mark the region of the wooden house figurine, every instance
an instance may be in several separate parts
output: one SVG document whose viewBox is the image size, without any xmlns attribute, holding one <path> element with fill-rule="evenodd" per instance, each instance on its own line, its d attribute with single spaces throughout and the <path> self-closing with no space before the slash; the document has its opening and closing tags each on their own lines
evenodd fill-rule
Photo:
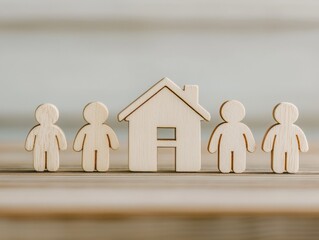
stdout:
<svg viewBox="0 0 319 240">
<path fill-rule="evenodd" d="M 158 148 L 175 148 L 175 168 L 177 172 L 193 172 L 200 171 L 201 167 L 201 120 L 210 121 L 210 115 L 198 102 L 198 86 L 192 85 L 187 85 L 182 89 L 169 79 L 165 78 L 157 83 L 121 112 L 118 116 L 119 121 L 125 120 L 129 122 L 129 170 L 134 171 L 153 172 L 157 171 L 157 162 Z M 174 133 L 168 138 L 161 138 L 159 132 L 164 129 L 170 130 Z"/>
</svg>

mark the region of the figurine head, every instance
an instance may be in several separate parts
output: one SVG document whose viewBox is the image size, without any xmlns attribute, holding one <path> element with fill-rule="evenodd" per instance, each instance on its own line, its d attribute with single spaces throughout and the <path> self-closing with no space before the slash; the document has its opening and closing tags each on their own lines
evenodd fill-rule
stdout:
<svg viewBox="0 0 319 240">
<path fill-rule="evenodd" d="M 287 102 L 283 102 L 279 104 L 274 108 L 274 110 L 273 115 L 275 120 L 279 123 L 282 124 L 292 124 L 296 122 L 299 116 L 299 112 L 297 107 L 293 104 Z"/>
<path fill-rule="evenodd" d="M 245 109 L 243 105 L 243 104 L 238 101 L 234 100 L 231 100 L 224 103 L 223 103 L 220 109 L 220 114 L 222 118 L 225 122 L 232 123 L 234 123 L 239 122 L 243 120 L 245 116 Z"/>
<path fill-rule="evenodd" d="M 41 104 L 36 110 L 35 117 L 36 115 L 36 120 L 41 124 L 52 124 L 56 123 L 59 117 L 59 112 L 56 106 L 52 104 Z"/>
<path fill-rule="evenodd" d="M 84 109 L 84 113 L 83 111 L 84 118 L 88 123 L 93 124 L 101 124 L 105 122 L 107 120 L 108 116 L 108 110 L 106 106 L 103 103 L 99 102 L 91 102 L 93 103 L 89 103 Z"/>
</svg>

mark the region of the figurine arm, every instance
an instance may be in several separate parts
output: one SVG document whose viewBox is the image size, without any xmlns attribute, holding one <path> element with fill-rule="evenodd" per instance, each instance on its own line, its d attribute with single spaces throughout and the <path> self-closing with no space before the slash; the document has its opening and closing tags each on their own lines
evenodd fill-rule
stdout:
<svg viewBox="0 0 319 240">
<path fill-rule="evenodd" d="M 255 151 L 256 147 L 256 143 L 253 135 L 250 129 L 245 125 L 244 126 L 243 133 L 246 143 L 246 147 L 248 151 L 252 153 L 253 152 Z"/>
<path fill-rule="evenodd" d="M 106 126 L 107 128 L 106 132 L 109 142 L 109 147 L 113 149 L 118 149 L 119 147 L 119 141 L 115 133 L 110 127 Z"/>
<path fill-rule="evenodd" d="M 37 130 L 39 125 L 36 126 L 30 130 L 30 131 L 27 137 L 25 144 L 25 149 L 28 151 L 32 151 L 34 148 L 35 143 L 37 134 Z"/>
<path fill-rule="evenodd" d="M 56 137 L 58 144 L 59 149 L 62 150 L 66 150 L 67 148 L 67 143 L 66 138 L 62 130 L 58 127 L 56 127 Z"/>
<path fill-rule="evenodd" d="M 266 152 L 269 152 L 273 150 L 274 141 L 276 137 L 276 125 L 273 126 L 269 129 L 267 131 L 264 137 L 262 145 L 262 150 Z"/>
<path fill-rule="evenodd" d="M 218 149 L 220 139 L 222 135 L 223 123 L 221 124 L 219 124 L 214 130 L 210 138 L 208 146 L 208 151 L 211 153 L 213 153 L 217 151 Z"/>
<path fill-rule="evenodd" d="M 76 136 L 74 141 L 73 148 L 75 151 L 79 151 L 83 150 L 83 147 L 86 136 L 86 126 L 85 126 L 81 128 L 78 132 Z"/>
<path fill-rule="evenodd" d="M 309 148 L 308 142 L 304 133 L 300 128 L 296 126 L 296 135 L 299 147 L 299 150 L 302 152 L 306 152 L 310 149 Z"/>
</svg>

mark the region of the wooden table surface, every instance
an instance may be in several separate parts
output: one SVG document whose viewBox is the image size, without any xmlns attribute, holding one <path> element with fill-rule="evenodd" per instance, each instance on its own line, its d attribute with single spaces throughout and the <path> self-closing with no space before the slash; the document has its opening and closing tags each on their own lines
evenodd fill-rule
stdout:
<svg viewBox="0 0 319 240">
<path fill-rule="evenodd" d="M 60 171 L 55 173 L 37 173 L 32 170 L 32 154 L 23 151 L 23 144 L 1 144 L 0 151 L 0 239 L 85 239 L 89 237 L 95 239 L 128 239 L 148 238 L 153 239 L 211 239 L 212 235 L 222 239 L 244 239 L 248 237 L 254 239 L 297 239 L 301 236 L 316 239 L 319 235 L 319 158 L 319 149 L 314 145 L 309 153 L 301 155 L 301 165 L 299 174 L 273 174 L 270 169 L 270 155 L 258 151 L 248 155 L 247 172 L 243 174 L 222 174 L 217 171 L 216 155 L 210 155 L 203 148 L 203 158 L 202 171 L 198 173 L 176 173 L 169 152 L 163 152 L 159 163 L 160 173 L 132 173 L 128 171 L 126 148 L 111 153 L 111 170 L 106 173 L 85 173 L 81 171 L 81 154 L 70 151 L 61 153 L 61 164 Z"/>
</svg>

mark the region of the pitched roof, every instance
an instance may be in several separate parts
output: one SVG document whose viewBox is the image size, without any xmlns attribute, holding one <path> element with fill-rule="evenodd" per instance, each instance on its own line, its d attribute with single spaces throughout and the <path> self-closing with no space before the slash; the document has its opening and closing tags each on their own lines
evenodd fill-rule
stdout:
<svg viewBox="0 0 319 240">
<path fill-rule="evenodd" d="M 210 120 L 210 116 L 209 112 L 204 109 L 203 107 L 196 102 L 183 90 L 172 81 L 168 78 L 164 78 L 158 82 L 147 91 L 128 106 L 121 112 L 120 112 L 118 116 L 118 120 L 121 121 L 125 119 L 142 105 L 154 96 L 164 88 L 166 87 L 170 90 L 186 104 L 204 119 L 208 122 Z"/>
</svg>

